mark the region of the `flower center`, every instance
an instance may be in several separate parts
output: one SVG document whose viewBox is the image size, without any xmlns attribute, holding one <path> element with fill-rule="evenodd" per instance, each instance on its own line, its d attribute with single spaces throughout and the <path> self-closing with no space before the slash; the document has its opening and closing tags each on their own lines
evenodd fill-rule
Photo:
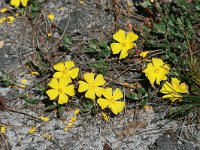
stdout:
<svg viewBox="0 0 200 150">
<path fill-rule="evenodd" d="M 154 71 L 155 73 L 159 73 L 159 69 L 155 69 Z"/>
<path fill-rule="evenodd" d="M 95 88 L 95 84 L 94 83 L 90 83 L 89 88 L 90 89 L 94 89 Z"/>
<path fill-rule="evenodd" d="M 58 92 L 61 93 L 63 93 L 63 89 L 62 88 L 58 88 Z"/>
<path fill-rule="evenodd" d="M 108 99 L 111 104 L 113 104 L 115 102 L 114 98 L 110 98 L 112 99 Z"/>
<path fill-rule="evenodd" d="M 63 72 L 63 74 L 67 74 L 68 73 L 68 69 L 64 69 Z"/>
<path fill-rule="evenodd" d="M 124 41 L 122 44 L 123 47 L 126 47 L 127 45 L 126 41 L 125 43 Z"/>
</svg>

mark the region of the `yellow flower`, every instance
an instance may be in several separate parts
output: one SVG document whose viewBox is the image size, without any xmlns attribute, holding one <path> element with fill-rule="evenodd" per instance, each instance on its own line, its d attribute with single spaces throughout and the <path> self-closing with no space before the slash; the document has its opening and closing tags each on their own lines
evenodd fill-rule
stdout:
<svg viewBox="0 0 200 150">
<path fill-rule="evenodd" d="M 5 13 L 9 10 L 6 8 L 2 8 L 0 11 L 1 13 Z"/>
<path fill-rule="evenodd" d="M 95 96 L 96 94 L 99 98 L 102 94 L 103 90 L 103 88 L 99 86 L 103 86 L 106 82 L 104 79 L 103 75 L 101 74 L 97 75 L 95 79 L 94 77 L 94 73 L 85 73 L 83 76 L 86 82 L 82 81 L 77 82 L 79 83 L 79 87 L 78 92 L 83 92 L 88 91 L 85 93 L 85 97 L 87 98 L 91 98 L 89 99 L 95 100 L 96 97 Z"/>
<path fill-rule="evenodd" d="M 49 14 L 48 17 L 49 20 L 54 20 L 55 17 L 54 14 Z"/>
<path fill-rule="evenodd" d="M 53 136 L 52 135 L 48 133 L 45 133 L 41 136 L 44 138 L 49 139 L 47 140 L 52 140 L 53 138 Z"/>
<path fill-rule="evenodd" d="M 85 5 L 85 0 L 79 0 L 79 2 L 81 5 Z"/>
<path fill-rule="evenodd" d="M 113 92 L 112 93 L 112 88 L 106 88 L 103 93 L 103 96 L 106 98 L 99 98 L 97 101 L 97 102 L 101 108 L 101 109 L 110 108 L 112 112 L 116 115 L 121 112 L 122 112 L 122 111 L 125 106 L 125 102 L 119 101 L 117 100 L 121 100 L 119 99 L 123 98 L 123 94 L 121 90 L 118 88 Z"/>
<path fill-rule="evenodd" d="M 104 112 L 100 113 L 102 114 L 103 118 L 107 123 L 109 119 L 109 118 L 107 114 Z"/>
<path fill-rule="evenodd" d="M 10 3 L 12 6 L 19 7 L 21 2 L 22 6 L 25 6 L 23 7 L 27 6 L 28 0 L 11 0 Z"/>
<path fill-rule="evenodd" d="M 20 14 L 19 13 L 15 13 L 15 17 L 18 17 Z"/>
<path fill-rule="evenodd" d="M 22 79 L 21 82 L 22 83 L 26 83 L 28 81 L 26 79 Z"/>
<path fill-rule="evenodd" d="M 73 123 L 78 119 L 76 117 L 71 117 L 70 121 L 68 122 Z"/>
<path fill-rule="evenodd" d="M 135 47 L 136 45 L 136 43 L 132 43 L 138 39 L 138 37 L 135 33 L 131 31 L 127 33 L 127 36 L 124 30 L 120 30 L 113 35 L 113 39 L 117 41 L 118 42 L 120 43 L 111 43 L 111 48 L 113 52 L 113 54 L 117 54 L 120 53 L 120 55 L 119 59 L 122 59 L 127 57 L 128 55 L 128 50 L 129 50 Z"/>
<path fill-rule="evenodd" d="M 165 80 L 167 80 L 166 74 L 168 74 L 170 69 L 169 65 L 164 63 L 162 60 L 163 59 L 156 58 L 152 58 L 152 63 L 149 63 L 144 71 L 143 71 L 148 79 L 149 79 L 150 83 L 152 84 L 156 81 L 157 84 L 160 85 L 160 81 Z"/>
<path fill-rule="evenodd" d="M 149 52 L 150 51 L 146 51 L 142 52 L 140 54 L 139 53 L 140 57 L 145 58 Z"/>
<path fill-rule="evenodd" d="M 4 23 L 7 19 L 6 17 L 2 17 L 1 19 L 0 17 L 0 24 Z"/>
<path fill-rule="evenodd" d="M 52 33 L 48 33 L 47 36 L 50 37 L 52 36 Z"/>
<path fill-rule="evenodd" d="M 179 80 L 176 78 L 171 78 L 171 83 L 170 83 L 166 81 L 163 85 L 160 91 L 162 93 L 167 95 L 165 95 L 161 98 L 168 98 L 173 102 L 177 100 L 182 98 L 182 95 L 179 93 L 188 93 L 187 86 L 185 83 L 181 83 L 180 85 L 180 80 Z"/>
<path fill-rule="evenodd" d="M 74 112 L 75 115 L 78 115 L 80 113 L 80 109 L 76 109 Z"/>
<path fill-rule="evenodd" d="M 38 118 L 40 118 L 40 119 L 46 122 L 49 122 L 50 118 L 49 120 L 49 117 L 46 117 L 42 116 Z"/>
<path fill-rule="evenodd" d="M 67 81 L 68 79 L 70 83 L 72 82 L 71 78 L 74 79 L 78 76 L 79 70 L 79 68 L 74 68 L 75 65 L 73 61 L 68 61 L 60 63 L 59 63 L 55 65 L 54 64 L 54 69 L 59 72 L 55 72 L 53 76 L 55 78 L 66 78 Z"/>
<path fill-rule="evenodd" d="M 31 73 L 29 74 L 34 75 L 38 75 L 40 74 L 36 71 L 31 71 Z"/>
<path fill-rule="evenodd" d="M 38 128 L 34 127 L 28 130 L 29 135 L 30 134 L 32 134 L 38 130 L 36 129 Z"/>
<path fill-rule="evenodd" d="M 4 125 L 3 124 L 1 128 L 0 129 L 2 130 L 0 130 L 2 134 L 5 134 L 6 130 L 6 126 Z"/>
<path fill-rule="evenodd" d="M 75 94 L 74 89 L 74 85 L 69 85 L 69 81 L 64 79 L 64 78 L 59 79 L 53 78 L 48 85 L 49 86 L 53 89 L 51 89 L 46 91 L 46 94 L 49 96 L 50 100 L 54 100 L 55 99 L 58 97 L 58 104 L 63 104 L 67 103 L 69 98 L 68 99 L 68 95 L 70 96 L 74 96 Z"/>
<path fill-rule="evenodd" d="M 11 16 L 8 16 L 7 19 L 8 20 L 7 23 L 10 24 L 15 20 L 15 17 Z"/>
</svg>

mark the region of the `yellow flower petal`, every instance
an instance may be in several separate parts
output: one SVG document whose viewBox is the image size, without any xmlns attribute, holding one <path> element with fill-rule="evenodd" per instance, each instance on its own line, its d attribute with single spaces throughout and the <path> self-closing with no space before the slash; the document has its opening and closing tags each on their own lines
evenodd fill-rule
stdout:
<svg viewBox="0 0 200 150">
<path fill-rule="evenodd" d="M 74 112 L 75 115 L 78 115 L 80 113 L 80 109 L 76 109 Z"/>
<path fill-rule="evenodd" d="M 89 88 L 89 84 L 83 81 L 80 81 L 78 82 L 79 84 L 78 92 L 84 92 L 88 90 Z"/>
<path fill-rule="evenodd" d="M 105 112 L 100 113 L 102 114 L 104 120 L 108 122 L 109 117 L 108 116 Z"/>
<path fill-rule="evenodd" d="M 168 79 L 167 78 L 164 74 L 165 73 L 159 72 L 156 77 L 156 84 L 160 85 L 160 82 Z"/>
<path fill-rule="evenodd" d="M 31 71 L 31 73 L 29 74 L 34 75 L 39 75 L 39 73 L 35 71 Z"/>
<path fill-rule="evenodd" d="M 119 60 L 120 59 L 122 59 L 127 57 L 128 56 L 128 52 L 126 50 L 122 50 L 120 54 Z"/>
<path fill-rule="evenodd" d="M 50 118 L 49 120 L 49 117 L 40 116 L 39 118 L 44 121 L 47 122 L 49 122 Z"/>
<path fill-rule="evenodd" d="M 28 0 L 21 0 L 21 2 L 24 7 L 27 6 Z"/>
<path fill-rule="evenodd" d="M 89 83 L 93 83 L 94 81 L 94 73 L 85 73 L 83 76 L 86 82 Z"/>
<path fill-rule="evenodd" d="M 78 119 L 75 117 L 73 117 L 69 120 L 73 123 Z"/>
<path fill-rule="evenodd" d="M 123 43 L 125 40 L 125 31 L 120 29 L 120 30 L 116 32 L 113 36 L 113 39 L 121 43 Z"/>
<path fill-rule="evenodd" d="M 74 85 L 70 85 L 66 87 L 65 87 L 64 91 L 67 95 L 72 96 L 76 95 L 75 94 L 74 87 Z"/>
<path fill-rule="evenodd" d="M 54 14 L 49 14 L 48 17 L 49 20 L 54 20 L 55 17 Z"/>
<path fill-rule="evenodd" d="M 186 84 L 185 83 L 181 83 L 179 87 L 179 89 L 180 91 L 178 92 L 183 93 L 188 93 L 188 88 Z"/>
<path fill-rule="evenodd" d="M 95 94 L 94 90 L 90 89 L 85 93 L 85 97 L 90 99 L 95 100 L 96 97 Z"/>
<path fill-rule="evenodd" d="M 58 90 L 56 89 L 49 89 L 51 90 L 47 90 L 46 93 L 48 95 L 50 99 L 50 100 L 54 100 L 58 95 Z"/>
<path fill-rule="evenodd" d="M 0 129 L 2 130 L 0 130 L 2 134 L 5 134 L 6 130 L 6 126 L 4 125 L 2 125 Z"/>
<path fill-rule="evenodd" d="M 112 88 L 106 88 L 103 93 L 103 96 L 107 99 L 112 99 Z"/>
<path fill-rule="evenodd" d="M 147 64 L 147 66 L 145 70 L 143 72 L 147 74 L 151 74 L 155 68 L 154 67 L 152 63 L 148 63 L 150 64 Z"/>
<path fill-rule="evenodd" d="M 97 75 L 94 81 L 95 86 L 103 86 L 106 82 L 104 79 L 104 78 L 102 74 L 98 74 L 100 75 Z"/>
<path fill-rule="evenodd" d="M 113 53 L 113 54 L 117 54 L 121 52 L 120 51 L 122 50 L 122 44 L 120 43 L 111 43 L 111 49 Z"/>
<path fill-rule="evenodd" d="M 107 99 L 99 98 L 97 101 L 97 102 L 101 108 L 102 110 L 106 108 L 106 106 L 107 108 L 110 103 Z"/>
<path fill-rule="evenodd" d="M 124 47 L 121 49 L 127 51 L 132 49 L 137 45 L 134 43 L 127 43 L 125 47 Z"/>
<path fill-rule="evenodd" d="M 75 69 L 71 69 L 68 73 L 71 78 L 74 79 L 78 76 L 79 70 L 79 68 L 73 68 Z"/>
<path fill-rule="evenodd" d="M 121 90 L 118 88 L 113 92 L 113 96 L 114 100 L 118 100 L 122 98 L 123 98 L 123 94 Z"/>
<path fill-rule="evenodd" d="M 126 38 L 126 42 L 131 43 L 137 40 L 138 38 L 138 34 L 137 36 L 134 32 L 130 31 L 130 33 L 129 31 Z"/>
<path fill-rule="evenodd" d="M 101 87 L 95 87 L 95 94 L 99 97 L 101 97 L 104 91 L 105 90 Z"/>
<path fill-rule="evenodd" d="M 65 64 L 65 68 L 69 69 L 69 70 L 75 66 L 74 62 L 72 61 L 67 61 L 63 64 Z"/>
<path fill-rule="evenodd" d="M 121 112 L 122 112 L 125 106 L 125 102 L 118 101 L 114 102 L 111 106 L 110 104 L 109 107 L 114 114 L 116 115 Z"/>
<path fill-rule="evenodd" d="M 2 8 L 0 11 L 1 13 L 5 13 L 9 10 L 6 8 Z"/>
<path fill-rule="evenodd" d="M 52 140 L 53 138 L 53 136 L 52 135 L 48 133 L 45 133 L 41 136 L 44 138 L 49 139 L 47 140 Z"/>
<path fill-rule="evenodd" d="M 50 37 L 52 36 L 52 33 L 48 33 L 47 36 Z"/>
<path fill-rule="evenodd" d="M 8 19 L 7 23 L 9 23 L 9 24 L 13 22 L 15 19 L 16 18 L 12 16 L 8 16 L 7 19 Z"/>
<path fill-rule="evenodd" d="M 19 15 L 19 13 L 15 13 L 15 17 L 18 17 Z"/>
<path fill-rule="evenodd" d="M 168 82 L 165 82 L 162 87 L 160 91 L 161 92 L 165 94 L 174 92 L 172 85 Z"/>
<path fill-rule="evenodd" d="M 20 0 L 11 0 L 10 3 L 12 6 L 19 7 L 20 3 Z"/>
<path fill-rule="evenodd" d="M 59 83 L 57 79 L 55 78 L 53 78 L 50 82 L 49 84 L 48 82 L 48 86 L 50 86 L 52 88 L 57 88 L 59 85 Z"/>
<path fill-rule="evenodd" d="M 65 67 L 64 63 L 59 63 L 53 66 L 55 70 L 60 71 L 66 70 L 65 69 Z"/>
<path fill-rule="evenodd" d="M 59 85 L 64 88 L 71 82 L 65 78 L 60 78 L 59 81 Z"/>
<path fill-rule="evenodd" d="M 139 55 L 140 57 L 145 58 L 146 58 L 146 57 L 149 53 L 149 51 L 143 51 L 145 52 L 141 52 Z"/>
<path fill-rule="evenodd" d="M 176 92 L 183 93 L 187 93 L 188 91 L 187 92 L 187 87 L 185 83 L 181 83 L 180 85 L 180 80 L 179 80 L 176 78 L 171 78 L 171 80 L 173 88 Z"/>
<path fill-rule="evenodd" d="M 68 103 L 68 96 L 66 94 L 62 93 L 60 93 L 59 96 L 58 100 L 58 104 L 63 104 Z"/>
<path fill-rule="evenodd" d="M 81 5 L 85 5 L 85 0 L 79 0 L 79 2 Z"/>
<path fill-rule="evenodd" d="M 36 129 L 38 128 L 34 127 L 28 130 L 29 135 L 30 134 L 32 134 L 36 132 L 38 130 Z"/>
<path fill-rule="evenodd" d="M 4 23 L 7 19 L 8 18 L 4 17 L 0 19 L 0 24 Z"/>
<path fill-rule="evenodd" d="M 151 75 L 150 73 L 147 77 L 149 80 L 151 85 L 153 85 L 153 83 L 154 83 L 156 79 L 156 76 L 153 72 Z"/>
<path fill-rule="evenodd" d="M 22 83 L 26 83 L 28 81 L 26 79 L 22 79 L 21 82 Z"/>
<path fill-rule="evenodd" d="M 164 65 L 164 61 L 163 63 L 162 59 L 158 58 L 152 58 L 152 62 L 154 67 L 157 68 L 159 68 Z"/>
</svg>

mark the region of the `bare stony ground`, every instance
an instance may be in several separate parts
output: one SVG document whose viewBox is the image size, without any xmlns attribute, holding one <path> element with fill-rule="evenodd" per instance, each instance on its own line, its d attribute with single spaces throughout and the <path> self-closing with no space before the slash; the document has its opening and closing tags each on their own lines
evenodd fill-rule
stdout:
<svg viewBox="0 0 200 150">
<path fill-rule="evenodd" d="M 0 25 L 0 40 L 4 40 L 5 44 L 0 50 L 0 68 L 11 74 L 18 84 L 24 78 L 28 80 L 28 84 L 26 89 L 20 88 L 1 87 L 0 90 L 1 99 L 5 100 L 4 103 L 7 109 L 0 111 L 0 124 L 6 125 L 6 134 L 0 136 L 0 149 L 5 150 L 75 150 L 130 150 L 196 150 L 200 149 L 200 127 L 195 124 L 190 122 L 190 118 L 186 118 L 185 121 L 179 120 L 170 120 L 164 119 L 166 110 L 165 106 L 157 109 L 147 110 L 142 109 L 136 106 L 132 108 L 127 107 L 123 113 L 116 117 L 110 118 L 109 122 L 105 122 L 100 114 L 93 116 L 88 113 L 80 113 L 74 126 L 68 131 L 64 131 L 67 122 L 73 115 L 74 108 L 68 108 L 63 117 L 59 120 L 55 112 L 45 112 L 45 105 L 42 101 L 37 105 L 28 104 L 22 97 L 25 92 L 34 93 L 34 85 L 40 82 L 41 79 L 46 80 L 44 75 L 40 78 L 30 75 L 26 67 L 25 63 L 31 60 L 36 60 L 35 56 L 36 46 L 43 51 L 48 60 L 48 55 L 57 52 L 63 35 L 67 34 L 77 43 L 67 48 L 65 55 L 58 53 L 58 59 L 55 59 L 55 63 L 62 59 L 70 59 L 75 60 L 77 65 L 86 70 L 86 62 L 92 63 L 96 58 L 84 54 L 81 50 L 87 43 L 89 39 L 94 38 L 98 40 L 108 40 L 111 36 L 115 29 L 114 25 L 116 22 L 112 9 L 112 1 L 106 0 L 94 1 L 87 0 L 83 6 L 78 1 L 72 0 L 61 0 L 63 1 L 48 0 L 42 10 L 42 14 L 32 21 L 28 20 L 24 14 L 20 16 L 10 25 L 4 24 Z M 125 25 L 130 21 L 130 17 L 123 17 L 117 21 L 117 25 L 121 28 L 126 28 Z M 123 81 L 131 77 L 135 78 L 140 75 L 132 73 L 118 79 Z M 50 117 L 50 122 L 45 122 L 37 119 L 42 115 Z M 51 13 L 55 13 L 56 17 L 54 21 L 50 22 L 46 16 Z M 31 127 L 36 127 L 40 130 L 30 135 L 28 131 Z M 78 108 L 80 104 L 80 100 L 74 98 L 73 100 Z M 8 5 L 1 0 L 0 7 L 4 7 Z M 46 35 L 50 32 L 54 33 L 50 39 Z M 46 138 L 43 136 L 46 132 L 52 137 Z M 39 99 L 46 99 L 43 97 L 36 97 Z M 136 19 L 134 23 L 138 23 Z"/>
</svg>

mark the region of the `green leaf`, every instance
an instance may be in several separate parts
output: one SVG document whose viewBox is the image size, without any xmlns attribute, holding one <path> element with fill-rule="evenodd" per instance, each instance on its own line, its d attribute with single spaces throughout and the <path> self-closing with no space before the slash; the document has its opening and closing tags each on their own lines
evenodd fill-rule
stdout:
<svg viewBox="0 0 200 150">
<path fill-rule="evenodd" d="M 58 106 L 56 105 L 50 105 L 46 108 L 49 109 L 54 109 Z"/>
<path fill-rule="evenodd" d="M 10 77 L 6 74 L 6 72 L 2 70 L 0 70 L 0 86 L 6 86 L 6 87 L 13 84 L 13 82 Z"/>
<path fill-rule="evenodd" d="M 38 84 L 37 83 L 36 87 L 38 91 L 43 92 L 45 91 L 45 88 Z"/>
<path fill-rule="evenodd" d="M 174 27 L 175 25 L 174 26 L 175 20 L 175 18 L 173 14 L 171 14 L 169 18 L 169 23 L 168 21 L 169 25 L 170 25 Z"/>
<path fill-rule="evenodd" d="M 130 98 L 132 100 L 139 100 L 137 93 L 133 92 L 131 93 L 126 95 L 126 97 Z"/>
<path fill-rule="evenodd" d="M 65 108 L 64 106 L 59 106 L 58 111 L 59 115 L 62 116 L 64 112 Z"/>
<path fill-rule="evenodd" d="M 97 70 L 104 75 L 106 75 L 108 71 L 108 67 L 109 67 L 107 63 L 103 60 L 100 60 L 100 61 L 96 63 L 90 64 L 89 65 L 90 68 L 93 68 Z"/>
<path fill-rule="evenodd" d="M 185 22 L 186 20 L 186 24 L 190 29 L 194 29 L 192 27 L 192 25 L 191 21 L 187 18 L 186 18 Z"/>
<path fill-rule="evenodd" d="M 82 50 L 86 53 L 94 53 L 96 50 L 92 48 L 85 48 Z"/>
<path fill-rule="evenodd" d="M 71 39 L 69 36 L 64 36 L 63 41 L 64 39 L 63 43 L 66 45 L 68 45 L 72 44 Z"/>
<path fill-rule="evenodd" d="M 37 104 L 41 101 L 38 99 L 26 98 L 24 100 L 28 103 L 33 104 Z"/>
<path fill-rule="evenodd" d="M 84 106 L 81 110 L 81 112 L 85 112 L 84 113 L 88 112 L 92 110 L 94 106 L 92 100 L 85 100 L 83 104 Z"/>
<path fill-rule="evenodd" d="M 160 23 L 156 25 L 155 23 L 155 29 L 159 32 L 165 34 L 166 32 L 166 24 L 163 22 Z"/>
<path fill-rule="evenodd" d="M 145 94 L 147 93 L 144 88 L 137 88 L 136 90 L 140 93 Z"/>
<path fill-rule="evenodd" d="M 193 106 L 192 104 L 186 104 L 184 105 L 175 107 L 171 107 L 169 110 L 170 113 L 177 113 L 182 114 L 186 112 L 186 110 L 190 110 Z"/>
<path fill-rule="evenodd" d="M 141 103 L 142 108 L 143 107 L 148 103 L 148 99 L 143 99 Z"/>
<path fill-rule="evenodd" d="M 95 49 L 96 51 L 97 47 L 97 41 L 95 39 L 91 39 L 89 42 L 89 47 Z"/>
</svg>

